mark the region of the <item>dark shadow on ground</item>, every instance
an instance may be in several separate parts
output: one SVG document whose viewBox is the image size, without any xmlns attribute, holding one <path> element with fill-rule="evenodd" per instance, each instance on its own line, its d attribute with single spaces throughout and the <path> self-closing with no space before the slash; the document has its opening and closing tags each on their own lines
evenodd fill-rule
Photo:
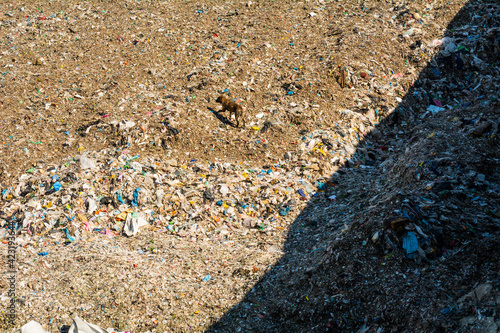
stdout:
<svg viewBox="0 0 500 333">
<path fill-rule="evenodd" d="M 231 122 L 228 118 L 223 116 L 220 112 L 213 109 L 209 107 L 206 108 L 223 124 L 228 125 L 235 127 L 237 126 Z"/>
<path fill-rule="evenodd" d="M 466 245 L 461 249 L 452 243 L 467 244 L 466 237 L 477 237 L 475 233 L 448 231 L 446 226 L 425 229 L 432 233 L 428 246 L 431 250 L 423 260 L 409 259 L 397 243 L 403 237 L 397 225 L 398 221 L 404 225 L 410 221 L 425 228 L 423 221 L 429 222 L 429 211 L 402 191 L 392 196 L 387 205 L 399 211 L 399 217 L 391 211 L 376 217 L 376 222 L 367 218 L 368 205 L 377 203 L 369 200 L 379 194 L 381 199 L 387 193 L 378 193 L 382 160 L 376 159 L 371 163 L 372 173 L 361 167 L 343 166 L 331 179 L 331 183 L 337 183 L 339 188 L 349 183 L 347 178 L 354 176 L 363 178 L 365 189 L 358 187 L 363 193 L 351 193 L 346 197 L 339 197 L 333 209 L 331 221 L 314 218 L 315 214 L 325 209 L 325 201 L 313 197 L 290 228 L 283 256 L 240 302 L 209 328 L 208 332 L 436 332 L 459 332 L 458 320 L 465 314 L 453 315 L 456 310 L 448 304 L 490 276 L 492 268 L 499 268 L 494 257 L 500 252 L 499 240 L 467 253 Z M 410 115 L 413 105 L 435 105 L 432 95 L 418 96 L 416 89 L 429 91 L 444 78 L 460 89 L 469 89 L 467 76 L 479 69 L 465 62 L 464 51 L 431 60 L 435 66 L 427 66 L 392 114 L 376 126 L 383 135 L 378 141 L 371 134 L 357 146 L 383 151 L 389 147 L 389 142 L 404 141 L 403 148 L 394 152 L 392 158 L 404 153 L 406 144 L 414 140 L 412 129 L 403 134 L 394 133 L 393 127 L 420 125 L 420 131 L 433 130 L 431 121 Z M 466 5 L 449 25 L 446 33 L 470 23 L 473 13 L 467 12 Z M 392 231 L 384 234 L 381 245 L 370 244 L 372 232 L 388 226 Z M 456 187 L 452 184 L 438 181 L 433 192 L 437 196 Z M 343 211 L 359 211 L 359 217 L 346 222 L 336 205 L 344 206 Z M 484 34 L 490 28 L 498 25 L 498 17 L 493 17 L 475 32 Z M 438 178 L 444 174 L 440 164 L 427 165 L 427 172 Z M 454 272 L 462 274 L 460 281 L 439 280 Z M 498 55 L 493 55 L 495 38 L 492 45 L 482 45 L 498 62 Z M 452 259 L 440 262 L 451 250 L 457 253 Z M 337 188 L 325 189 L 327 196 L 336 192 Z M 489 15 L 486 5 L 478 15 Z M 352 207 L 351 201 L 368 203 Z M 392 239 L 394 248 L 388 251 Z M 407 47 L 420 47 L 409 43 Z M 346 229 L 344 222 L 351 223 Z"/>
</svg>

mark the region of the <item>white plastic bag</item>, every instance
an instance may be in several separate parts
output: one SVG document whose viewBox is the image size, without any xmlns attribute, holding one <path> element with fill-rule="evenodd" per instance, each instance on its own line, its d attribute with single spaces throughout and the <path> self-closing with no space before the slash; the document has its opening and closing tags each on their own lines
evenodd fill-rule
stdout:
<svg viewBox="0 0 500 333">
<path fill-rule="evenodd" d="M 87 200 L 88 206 L 88 212 L 89 214 L 93 214 L 98 208 L 96 203 L 92 198 L 88 198 Z"/>
<path fill-rule="evenodd" d="M 69 329 L 68 333 L 107 333 L 107 331 L 101 328 L 96 325 L 88 323 L 77 316 L 73 319 L 73 322 Z"/>
<path fill-rule="evenodd" d="M 133 236 L 138 232 L 139 228 L 143 226 L 148 224 L 144 213 L 140 213 L 136 216 L 138 217 L 133 217 L 131 213 L 129 213 L 125 222 L 124 228 L 123 231 L 128 237 L 132 237 Z"/>
<path fill-rule="evenodd" d="M 88 169 L 92 169 L 96 168 L 96 165 L 94 161 L 89 158 L 83 156 L 80 158 L 81 168 L 83 170 Z"/>
<path fill-rule="evenodd" d="M 43 328 L 38 322 L 34 321 L 31 321 L 29 322 L 20 328 L 22 329 L 18 330 L 22 333 L 46 333 L 46 332 Z"/>
</svg>

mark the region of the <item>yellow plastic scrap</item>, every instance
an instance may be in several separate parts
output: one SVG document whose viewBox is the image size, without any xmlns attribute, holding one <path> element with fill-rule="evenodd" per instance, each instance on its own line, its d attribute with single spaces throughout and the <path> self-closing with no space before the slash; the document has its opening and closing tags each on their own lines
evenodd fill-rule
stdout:
<svg viewBox="0 0 500 333">
<path fill-rule="evenodd" d="M 116 220 L 119 221 L 125 221 L 127 217 L 127 214 L 132 212 L 134 210 L 130 209 L 125 211 L 124 211 L 120 213 L 116 216 Z"/>
<path fill-rule="evenodd" d="M 318 143 L 317 145 L 318 147 L 313 148 L 313 151 L 317 151 L 321 153 L 324 156 L 326 156 L 326 153 L 323 151 L 321 146 L 323 145 L 322 143 Z"/>
</svg>

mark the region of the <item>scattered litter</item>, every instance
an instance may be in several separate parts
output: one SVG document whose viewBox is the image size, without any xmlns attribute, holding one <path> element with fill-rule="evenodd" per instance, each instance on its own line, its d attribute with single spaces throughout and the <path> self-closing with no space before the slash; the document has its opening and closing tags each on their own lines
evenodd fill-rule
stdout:
<svg viewBox="0 0 500 333">
<path fill-rule="evenodd" d="M 215 2 L 208 4 L 189 2 L 67 2 L 44 4 L 9 2 L 0 4 L 0 22 L 3 48 L 0 60 L 0 127 L 2 150 L 0 157 L 0 248 L 7 253 L 9 227 L 15 229 L 17 280 L 17 328 L 33 333 L 66 331 L 104 332 L 100 327 L 115 327 L 121 332 L 208 331 L 263 331 L 286 327 L 292 331 L 380 332 L 385 331 L 480 331 L 485 323 L 498 323 L 497 257 L 500 184 L 498 159 L 500 30 L 497 3 L 459 1 L 442 4 L 431 2 L 318 1 L 292 2 Z M 243 107 L 246 125 L 237 129 L 228 113 L 220 112 L 215 100 L 222 93 Z M 8 307 L 7 284 L 0 284 L 2 309 Z M 0 330 L 7 331 L 6 320 L 0 320 Z"/>
</svg>

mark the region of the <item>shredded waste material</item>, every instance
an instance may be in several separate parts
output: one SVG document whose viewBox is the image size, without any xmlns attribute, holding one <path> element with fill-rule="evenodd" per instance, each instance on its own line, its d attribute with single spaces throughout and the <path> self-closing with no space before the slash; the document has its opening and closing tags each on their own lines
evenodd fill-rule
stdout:
<svg viewBox="0 0 500 333">
<path fill-rule="evenodd" d="M 9 231 L 15 232 L 16 325 L 11 327 L 7 311 L 0 311 L 1 332 L 43 333 L 136 332 L 500 332 L 500 142 L 500 4 L 493 1 L 326 1 L 90 1 L 38 1 L 0 3 L 0 235 L 1 267 L 8 266 Z M 242 126 L 215 101 L 221 95 L 243 107 Z M 7 269 L 1 271 L 0 308 L 5 310 L 11 302 Z"/>
</svg>

